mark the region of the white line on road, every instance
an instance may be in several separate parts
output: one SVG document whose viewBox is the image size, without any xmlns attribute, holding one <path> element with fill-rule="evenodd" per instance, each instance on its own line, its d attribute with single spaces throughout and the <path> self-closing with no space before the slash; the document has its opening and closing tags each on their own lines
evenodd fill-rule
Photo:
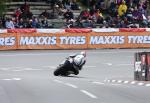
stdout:
<svg viewBox="0 0 150 103">
<path fill-rule="evenodd" d="M 137 84 L 139 85 L 140 86 L 144 85 L 145 84 L 141 82 Z"/>
<path fill-rule="evenodd" d="M 109 84 L 112 85 L 117 86 L 122 84 Z"/>
<path fill-rule="evenodd" d="M 63 83 L 63 82 L 56 79 L 53 80 L 58 83 Z"/>
<path fill-rule="evenodd" d="M 89 91 L 84 90 L 80 90 L 81 92 L 94 99 L 98 98 L 97 97 L 91 93 L 87 92 Z"/>
<path fill-rule="evenodd" d="M 104 63 L 107 65 L 112 66 L 114 64 L 110 63 Z"/>
<path fill-rule="evenodd" d="M 4 78 L 6 79 L 0 79 L 3 80 L 8 81 L 13 80 L 18 81 L 23 79 L 20 78 L 10 78 L 12 79 L 8 78 Z"/>
<path fill-rule="evenodd" d="M 116 80 L 112 80 L 113 83 L 117 81 Z"/>
<path fill-rule="evenodd" d="M 128 81 L 124 81 L 125 82 L 122 82 L 126 84 L 130 82 Z"/>
<path fill-rule="evenodd" d="M 121 83 L 122 81 L 123 80 L 118 80 L 117 83 Z"/>
<path fill-rule="evenodd" d="M 17 80 L 17 81 L 22 79 L 20 78 L 12 78 L 12 80 Z"/>
<path fill-rule="evenodd" d="M 100 85 L 104 85 L 106 83 L 98 82 L 92 82 L 92 83 Z"/>
<path fill-rule="evenodd" d="M 73 88 L 79 88 L 77 86 L 69 83 L 66 83 L 64 84 Z"/>
<path fill-rule="evenodd" d="M 9 81 L 13 79 L 1 79 L 4 80 Z"/>
<path fill-rule="evenodd" d="M 95 68 L 97 66 L 94 66 L 90 65 L 92 66 L 88 65 L 90 66 L 85 66 L 85 68 Z"/>
<path fill-rule="evenodd" d="M 129 66 L 134 64 L 116 64 L 116 66 Z"/>
<path fill-rule="evenodd" d="M 47 68 L 56 69 L 57 66 L 43 66 L 41 67 Z"/>
<path fill-rule="evenodd" d="M 137 82 L 133 81 L 129 84 L 135 84 Z"/>
<path fill-rule="evenodd" d="M 149 87 L 150 87 L 150 84 L 147 84 L 144 86 Z"/>
</svg>

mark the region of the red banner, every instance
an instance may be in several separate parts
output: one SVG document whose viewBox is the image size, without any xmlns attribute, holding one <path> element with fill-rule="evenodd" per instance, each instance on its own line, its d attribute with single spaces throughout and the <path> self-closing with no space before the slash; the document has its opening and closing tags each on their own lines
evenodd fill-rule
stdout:
<svg viewBox="0 0 150 103">
<path fill-rule="evenodd" d="M 92 32 L 92 29 L 65 29 L 65 32 L 74 33 L 87 33 Z"/>
<path fill-rule="evenodd" d="M 36 32 L 36 29 L 7 29 L 7 32 L 10 33 L 32 33 Z"/>
<path fill-rule="evenodd" d="M 146 29 L 144 28 L 119 28 L 119 32 L 146 32 Z"/>
</svg>

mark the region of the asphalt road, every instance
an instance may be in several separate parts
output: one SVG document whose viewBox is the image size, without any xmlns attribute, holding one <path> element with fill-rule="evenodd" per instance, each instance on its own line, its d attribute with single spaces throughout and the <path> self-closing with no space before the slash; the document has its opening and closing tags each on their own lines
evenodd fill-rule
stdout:
<svg viewBox="0 0 150 103">
<path fill-rule="evenodd" d="M 77 53 L 82 50 L 30 50 L 22 51 L 24 50 L 16 51 L 1 51 L 0 54 L 0 103 L 150 103 L 150 82 L 146 82 L 134 81 L 133 73 L 134 69 L 134 53 L 138 51 L 149 51 L 149 49 L 103 49 L 99 50 L 87 50 L 87 62 L 80 74 L 76 76 L 72 75 L 69 77 L 57 77 L 53 75 L 53 72 L 56 67 L 64 58 L 73 53 Z"/>
</svg>

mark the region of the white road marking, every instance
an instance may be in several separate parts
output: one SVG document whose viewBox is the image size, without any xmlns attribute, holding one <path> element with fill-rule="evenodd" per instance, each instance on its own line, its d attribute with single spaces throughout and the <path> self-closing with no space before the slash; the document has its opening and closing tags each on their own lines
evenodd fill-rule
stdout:
<svg viewBox="0 0 150 103">
<path fill-rule="evenodd" d="M 0 68 L 0 70 L 2 70 L 6 71 L 10 69 L 11 68 Z"/>
<path fill-rule="evenodd" d="M 110 80 L 107 80 L 107 82 L 110 82 Z"/>
<path fill-rule="evenodd" d="M 22 79 L 20 78 L 12 78 L 12 80 L 17 80 L 17 81 Z"/>
<path fill-rule="evenodd" d="M 81 92 L 94 99 L 98 98 L 96 97 L 98 96 L 92 95 L 94 94 L 87 92 L 89 91 L 84 90 L 80 90 Z"/>
<path fill-rule="evenodd" d="M 27 68 L 22 69 L 25 70 L 33 70 L 31 71 L 36 70 L 34 71 L 39 70 L 45 70 L 43 69 L 39 69 Z"/>
<path fill-rule="evenodd" d="M 150 84 L 147 84 L 144 86 L 149 87 L 150 87 Z"/>
<path fill-rule="evenodd" d="M 137 82 L 133 81 L 129 84 L 135 84 Z"/>
<path fill-rule="evenodd" d="M 134 64 L 116 64 L 116 66 L 129 66 Z"/>
<path fill-rule="evenodd" d="M 13 80 L 11 79 L 1 79 L 7 81 Z"/>
<path fill-rule="evenodd" d="M 77 86 L 69 83 L 66 83 L 64 84 L 73 88 L 79 88 Z"/>
<path fill-rule="evenodd" d="M 140 86 L 144 85 L 145 84 L 141 82 L 137 84 L 139 85 Z"/>
<path fill-rule="evenodd" d="M 97 66 L 91 66 L 93 65 L 89 66 L 91 65 L 87 66 L 83 66 L 86 68 L 95 68 Z"/>
<path fill-rule="evenodd" d="M 14 71 L 22 71 L 24 70 L 19 70 L 15 69 L 17 70 L 11 70 Z"/>
<path fill-rule="evenodd" d="M 112 66 L 130 66 L 134 64 L 122 64 L 124 63 L 121 64 L 117 63 L 119 64 L 107 63 L 103 63 L 101 64 L 105 64 L 109 66 L 110 66 L 114 65 Z"/>
<path fill-rule="evenodd" d="M 10 78 L 12 79 L 8 78 L 4 78 L 6 79 L 0 79 L 3 80 L 8 81 L 13 80 L 17 80 L 15 81 L 23 80 L 20 78 Z"/>
<path fill-rule="evenodd" d="M 117 81 L 116 80 L 112 80 L 113 83 Z"/>
<path fill-rule="evenodd" d="M 43 66 L 41 67 L 47 68 L 56 69 L 57 66 Z"/>
<path fill-rule="evenodd" d="M 106 83 L 98 82 L 92 82 L 92 83 L 100 85 L 104 85 Z"/>
<path fill-rule="evenodd" d="M 117 83 L 121 83 L 122 81 L 123 80 L 118 80 Z"/>
<path fill-rule="evenodd" d="M 112 85 L 117 86 L 122 84 L 109 84 Z"/>
<path fill-rule="evenodd" d="M 111 63 L 103 63 L 110 66 L 114 65 Z"/>
<path fill-rule="evenodd" d="M 128 81 L 124 81 L 125 82 L 122 82 L 126 84 L 130 82 Z"/>
<path fill-rule="evenodd" d="M 63 82 L 56 79 L 53 80 L 58 83 L 63 83 Z"/>
</svg>

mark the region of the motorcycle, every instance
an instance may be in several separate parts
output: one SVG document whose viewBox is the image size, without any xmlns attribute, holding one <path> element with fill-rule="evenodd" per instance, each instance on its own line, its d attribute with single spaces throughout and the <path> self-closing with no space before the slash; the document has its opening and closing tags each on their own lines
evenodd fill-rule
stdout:
<svg viewBox="0 0 150 103">
<path fill-rule="evenodd" d="M 76 70 L 75 72 L 75 69 L 72 63 L 67 59 L 65 60 L 57 66 L 56 70 L 54 71 L 54 75 L 57 76 L 68 76 L 72 74 L 78 75 L 76 74 L 78 74 Z"/>
<path fill-rule="evenodd" d="M 79 74 L 79 70 L 81 70 L 83 65 L 84 65 L 86 61 L 85 58 L 86 57 L 85 53 L 80 52 L 82 53 L 78 54 L 79 55 L 71 55 L 67 58 L 61 63 L 59 65 L 55 71 L 54 72 L 55 77 L 56 76 L 60 76 L 58 75 L 63 76 L 70 76 L 68 75 L 72 74 L 78 75 Z"/>
</svg>

